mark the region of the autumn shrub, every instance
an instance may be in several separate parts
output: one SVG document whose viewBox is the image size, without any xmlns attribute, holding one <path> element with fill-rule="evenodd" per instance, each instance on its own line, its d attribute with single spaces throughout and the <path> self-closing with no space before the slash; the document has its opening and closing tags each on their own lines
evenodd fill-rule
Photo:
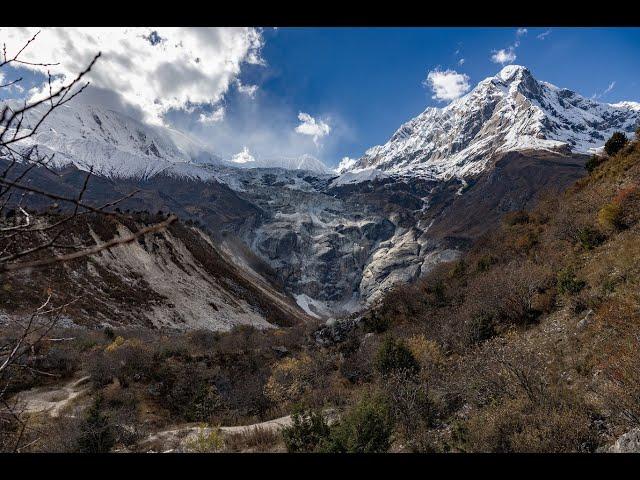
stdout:
<svg viewBox="0 0 640 480">
<path fill-rule="evenodd" d="M 640 220 L 640 188 L 636 185 L 632 185 L 625 188 L 621 189 L 613 200 L 612 203 L 619 206 L 620 210 L 617 220 L 617 228 L 628 228 Z"/>
<path fill-rule="evenodd" d="M 430 370 L 439 366 L 444 363 L 445 358 L 441 348 L 436 342 L 428 338 L 423 334 L 414 334 L 407 339 L 406 344 L 415 359 L 421 368 L 421 371 Z"/>
<path fill-rule="evenodd" d="M 290 357 L 283 359 L 276 363 L 268 380 L 265 386 L 265 395 L 273 402 L 277 404 L 295 403 L 301 400 L 304 394 L 308 392 L 311 387 L 312 377 L 312 360 L 308 355 L 304 355 L 298 358 Z"/>
<path fill-rule="evenodd" d="M 499 333 L 506 328 L 513 325 L 525 326 L 535 323 L 549 303 L 546 299 L 546 293 L 553 283 L 551 273 L 548 267 L 528 261 L 514 260 L 505 265 L 497 266 L 486 272 L 470 279 L 466 288 L 464 301 L 455 313 L 467 343 L 472 344 L 481 342 Z"/>
<path fill-rule="evenodd" d="M 271 452 L 278 448 L 281 443 L 280 433 L 277 430 L 266 427 L 256 426 L 245 430 L 239 433 L 228 434 L 225 440 L 225 451 L 234 452 Z"/>
<path fill-rule="evenodd" d="M 556 402 L 557 398 L 550 398 L 548 402 L 541 404 L 534 403 L 526 397 L 517 397 L 487 406 L 474 412 L 465 423 L 458 435 L 464 450 L 474 452 L 517 453 L 545 453 L 594 452 L 599 444 L 598 433 L 592 421 L 592 411 L 578 399 Z"/>
<path fill-rule="evenodd" d="M 611 230 L 616 230 L 622 227 L 622 215 L 623 211 L 622 207 L 619 203 L 611 202 L 604 205 L 598 212 L 598 217 L 597 215 L 598 222 L 603 228 Z"/>
<path fill-rule="evenodd" d="M 506 225 L 511 226 L 523 224 L 529 223 L 530 219 L 529 212 L 521 210 L 517 210 L 519 211 L 510 212 L 504 215 L 503 221 Z"/>
</svg>

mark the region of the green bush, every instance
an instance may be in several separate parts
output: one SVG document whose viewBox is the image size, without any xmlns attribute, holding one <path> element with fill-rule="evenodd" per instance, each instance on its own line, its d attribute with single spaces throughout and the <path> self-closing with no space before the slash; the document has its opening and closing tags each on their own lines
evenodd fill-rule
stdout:
<svg viewBox="0 0 640 480">
<path fill-rule="evenodd" d="M 609 156 L 612 156 L 619 152 L 628 143 L 628 139 L 624 133 L 620 132 L 615 132 L 611 137 L 605 144 L 604 148 L 606 152 Z"/>
<path fill-rule="evenodd" d="M 603 235 L 597 230 L 591 227 L 584 227 L 578 231 L 578 240 L 580 244 L 584 249 L 589 250 L 601 244 L 604 240 Z"/>
<path fill-rule="evenodd" d="M 329 436 L 330 430 L 321 412 L 310 410 L 297 409 L 292 415 L 292 426 L 283 428 L 282 435 L 288 452 L 292 453 L 305 452 L 315 452 L 322 442 L 326 441 Z"/>
<path fill-rule="evenodd" d="M 320 451 L 335 453 L 380 453 L 387 452 L 390 446 L 393 429 L 393 423 L 388 404 L 380 397 L 367 397 L 362 400 L 336 425 L 331 428 L 330 436 L 320 447 Z"/>
<path fill-rule="evenodd" d="M 190 453 L 213 453 L 220 452 L 224 446 L 224 437 L 219 427 L 212 427 L 207 432 L 207 426 L 204 424 L 199 427 L 197 435 L 187 440 L 185 447 L 186 451 Z"/>
<path fill-rule="evenodd" d="M 476 271 L 480 272 L 484 272 L 488 271 L 491 266 L 496 263 L 496 259 L 494 258 L 490 255 L 484 255 L 479 259 L 478 260 L 476 266 Z"/>
<path fill-rule="evenodd" d="M 390 337 L 386 337 L 379 349 L 376 355 L 374 364 L 377 371 L 383 375 L 398 371 L 403 371 L 415 374 L 420 370 L 419 364 L 413 355 L 410 349 L 406 346 L 402 340 L 395 340 Z"/>
<path fill-rule="evenodd" d="M 374 310 L 364 317 L 364 326 L 366 332 L 377 333 L 382 333 L 386 331 L 390 328 L 391 324 L 391 319 L 388 312 L 382 312 Z"/>
<path fill-rule="evenodd" d="M 571 269 L 563 269 L 558 273 L 557 280 L 557 285 L 559 293 L 564 294 L 576 294 L 586 286 L 585 282 L 577 279 L 575 275 Z"/>
<path fill-rule="evenodd" d="M 159 381 L 158 396 L 165 407 L 185 420 L 191 422 L 209 422 L 214 414 L 222 407 L 222 401 L 216 390 L 213 380 L 206 373 L 194 369 L 189 366 L 163 366 L 156 374 Z"/>
</svg>

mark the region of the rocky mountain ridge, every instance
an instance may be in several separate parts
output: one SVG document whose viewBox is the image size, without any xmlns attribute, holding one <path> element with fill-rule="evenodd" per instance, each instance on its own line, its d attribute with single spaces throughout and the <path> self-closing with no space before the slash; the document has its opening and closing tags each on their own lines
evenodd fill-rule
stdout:
<svg viewBox="0 0 640 480">
<path fill-rule="evenodd" d="M 346 162 L 339 168 L 339 172 L 355 174 L 372 170 L 379 170 L 385 173 L 407 176 L 422 176 L 437 179 L 472 177 L 490 167 L 491 160 L 504 153 L 514 151 L 548 151 L 558 153 L 589 154 L 601 148 L 614 131 L 623 131 L 631 135 L 640 123 L 640 104 L 635 102 L 622 102 L 615 104 L 600 103 L 583 97 L 569 89 L 559 88 L 547 82 L 537 81 L 526 67 L 515 65 L 505 66 L 496 76 L 481 81 L 472 91 L 443 108 L 427 108 L 424 112 L 400 127 L 386 144 L 370 148 L 359 160 Z"/>
</svg>

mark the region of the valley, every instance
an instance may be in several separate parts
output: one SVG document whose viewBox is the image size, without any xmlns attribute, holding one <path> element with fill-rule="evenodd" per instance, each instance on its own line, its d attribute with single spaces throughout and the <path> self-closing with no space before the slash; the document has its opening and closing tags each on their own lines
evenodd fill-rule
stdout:
<svg viewBox="0 0 640 480">
<path fill-rule="evenodd" d="M 638 430 L 638 377 L 635 330 L 638 322 L 638 205 L 640 105 L 634 102 L 602 103 L 537 79 L 524 67 L 510 64 L 443 108 L 431 107 L 403 125 L 385 142 L 331 170 L 311 154 L 255 159 L 246 148 L 229 159 L 217 154 L 213 147 L 178 130 L 136 119 L 103 106 L 68 102 L 49 115 L 45 104 L 30 110 L 3 131 L 10 137 L 23 128 L 30 132 L 17 146 L 6 142 L 0 162 L 2 189 L 0 253 L 0 376 L 7 405 L 1 413 L 0 447 L 30 451 L 329 452 L 604 452 Z M 313 144 L 330 127 L 315 122 Z M 37 432 L 52 431 L 46 440 Z"/>
</svg>

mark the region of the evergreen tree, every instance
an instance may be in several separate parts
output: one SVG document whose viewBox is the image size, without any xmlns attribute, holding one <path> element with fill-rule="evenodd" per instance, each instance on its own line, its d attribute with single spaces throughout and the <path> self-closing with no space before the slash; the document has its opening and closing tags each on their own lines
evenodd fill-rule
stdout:
<svg viewBox="0 0 640 480">
<path fill-rule="evenodd" d="M 609 156 L 612 156 L 619 152 L 628 142 L 628 140 L 625 134 L 621 132 L 615 132 L 611 137 L 605 144 L 604 148 L 606 152 Z"/>
<path fill-rule="evenodd" d="M 103 411 L 103 400 L 101 396 L 98 396 L 93 404 L 89 409 L 84 420 L 80 428 L 80 435 L 78 439 L 78 450 L 83 453 L 108 453 L 115 444 L 114 432 L 109 417 Z"/>
</svg>

